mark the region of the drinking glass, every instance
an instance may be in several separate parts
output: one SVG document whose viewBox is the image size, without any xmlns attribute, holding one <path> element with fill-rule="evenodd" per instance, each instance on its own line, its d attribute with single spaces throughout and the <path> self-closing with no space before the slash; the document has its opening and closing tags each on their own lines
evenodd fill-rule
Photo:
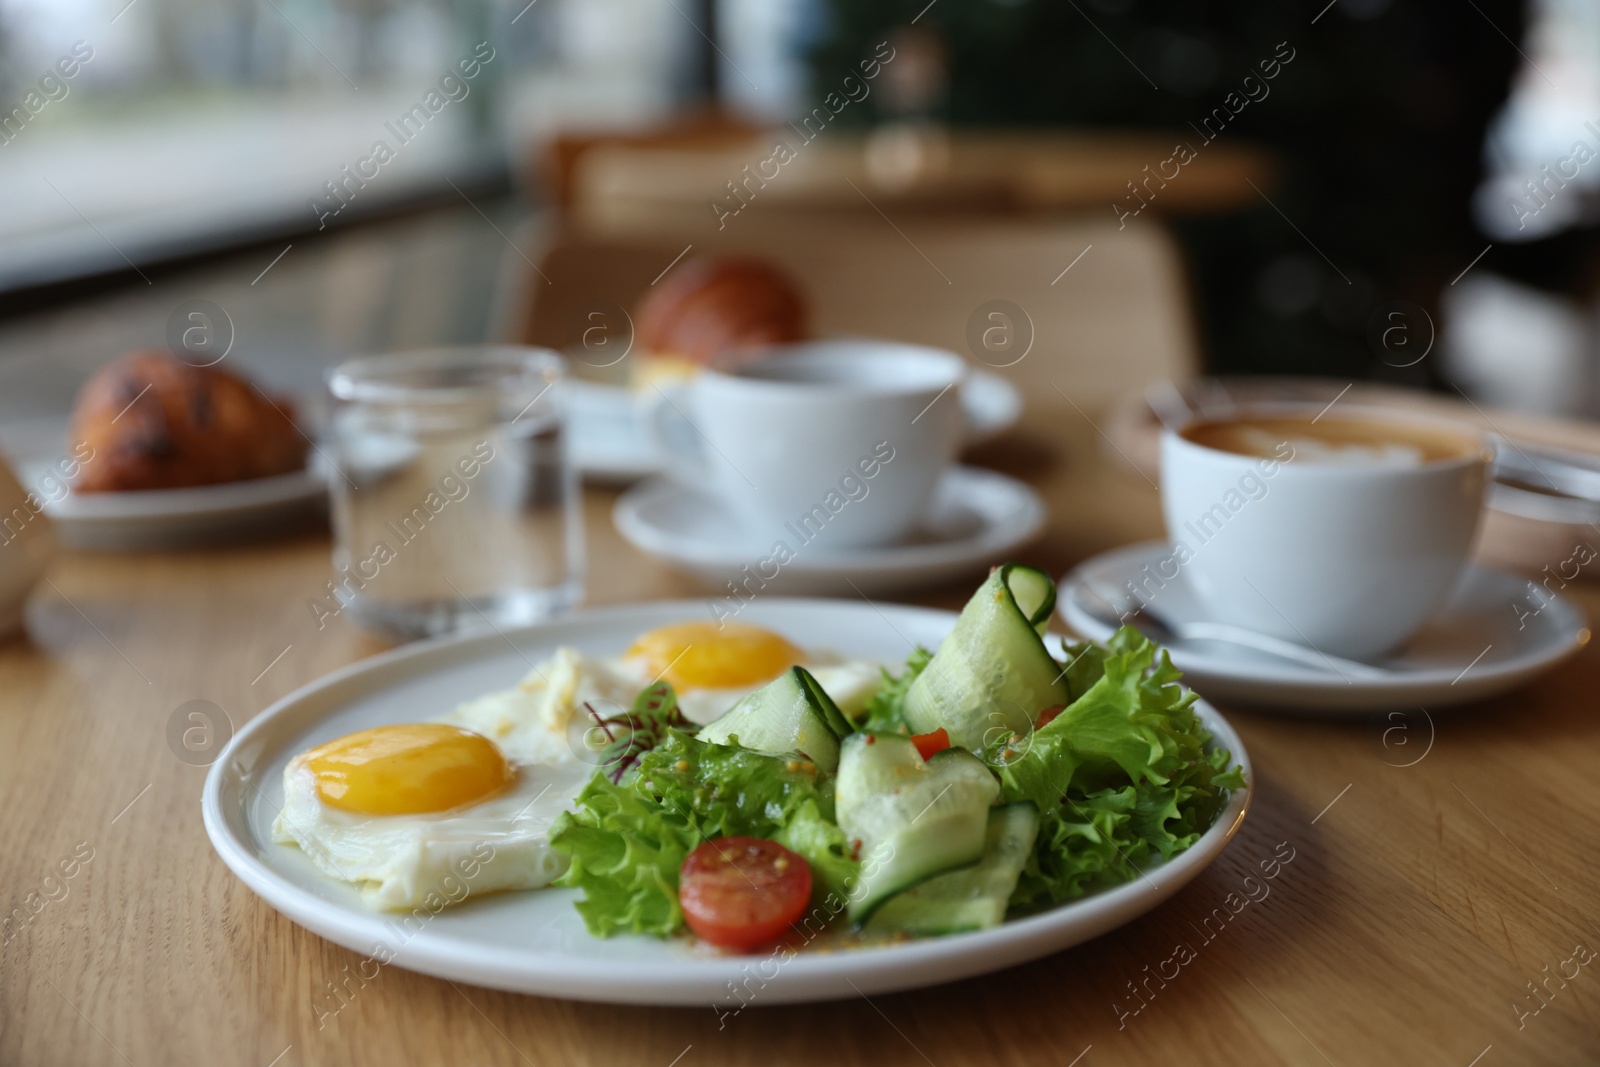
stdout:
<svg viewBox="0 0 1600 1067">
<path fill-rule="evenodd" d="M 330 425 L 336 472 L 332 481 L 335 578 L 328 584 L 318 617 L 346 613 L 363 626 L 405 638 L 533 623 L 566 609 L 582 598 L 583 536 L 577 475 L 567 457 L 562 389 L 566 364 L 548 349 L 482 345 L 360 358 L 335 367 L 328 376 L 334 404 Z"/>
</svg>

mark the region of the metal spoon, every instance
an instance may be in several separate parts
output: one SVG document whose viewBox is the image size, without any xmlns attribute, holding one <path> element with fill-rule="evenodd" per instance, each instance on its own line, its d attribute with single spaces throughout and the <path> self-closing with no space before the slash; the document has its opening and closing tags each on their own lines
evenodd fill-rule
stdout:
<svg viewBox="0 0 1600 1067">
<path fill-rule="evenodd" d="M 1600 502 L 1600 457 L 1591 454 L 1518 443 L 1503 437 L 1497 439 L 1491 474 L 1496 481 L 1518 488 L 1591 502 Z"/>
<path fill-rule="evenodd" d="M 1081 603 L 1088 614 L 1106 626 L 1132 625 L 1156 644 L 1169 645 L 1177 641 L 1209 640 L 1227 643 L 1263 652 L 1307 666 L 1337 674 L 1348 682 L 1353 677 L 1375 680 L 1394 680 L 1396 671 L 1324 653 L 1286 640 L 1233 625 L 1213 622 L 1178 622 L 1167 619 L 1151 609 L 1148 604 L 1137 602 L 1126 612 L 1118 611 L 1115 603 L 1100 590 L 1085 582 L 1081 587 L 1090 591 L 1111 611 L 1110 617 Z"/>
</svg>

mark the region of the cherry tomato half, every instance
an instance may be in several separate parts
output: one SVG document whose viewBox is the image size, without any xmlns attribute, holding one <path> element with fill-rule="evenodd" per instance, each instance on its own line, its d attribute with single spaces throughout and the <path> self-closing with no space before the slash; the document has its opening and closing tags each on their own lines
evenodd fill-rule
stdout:
<svg viewBox="0 0 1600 1067">
<path fill-rule="evenodd" d="M 936 753 L 950 747 L 951 743 L 947 730 L 943 727 L 929 733 L 912 735 L 911 739 L 922 758 L 926 760 Z"/>
<path fill-rule="evenodd" d="M 698 936 L 717 946 L 744 951 L 768 944 L 780 936 L 804 913 L 812 892 L 812 874 L 805 858 L 772 841 L 742 835 L 708 841 L 697 848 L 685 859 L 680 872 L 679 900 L 687 923 Z"/>
</svg>

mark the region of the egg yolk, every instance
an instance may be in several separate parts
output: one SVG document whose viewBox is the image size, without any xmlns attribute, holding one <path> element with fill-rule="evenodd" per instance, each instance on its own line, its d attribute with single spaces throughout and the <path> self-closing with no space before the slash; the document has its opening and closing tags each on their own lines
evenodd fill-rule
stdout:
<svg viewBox="0 0 1600 1067">
<path fill-rule="evenodd" d="M 652 674 L 659 675 L 680 691 L 699 688 L 724 689 L 768 682 L 803 659 L 801 651 L 781 636 L 752 625 L 736 623 L 688 622 L 666 626 L 640 635 L 627 655 L 642 658 Z"/>
<path fill-rule="evenodd" d="M 441 812 L 479 802 L 507 788 L 516 774 L 497 745 L 479 733 L 446 724 L 403 724 L 373 728 L 348 735 L 309 751 L 303 762 L 314 774 L 319 795 L 327 806 L 351 812 L 379 816 Z"/>
</svg>

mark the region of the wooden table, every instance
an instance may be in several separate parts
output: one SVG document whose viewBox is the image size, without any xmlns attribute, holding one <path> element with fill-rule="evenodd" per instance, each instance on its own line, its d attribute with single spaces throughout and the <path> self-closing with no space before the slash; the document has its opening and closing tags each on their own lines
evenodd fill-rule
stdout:
<svg viewBox="0 0 1600 1067">
<path fill-rule="evenodd" d="M 1600 947 L 1594 849 L 1600 842 L 1600 729 L 1594 720 L 1600 653 L 1594 648 L 1524 691 L 1484 706 L 1435 715 L 1436 736 L 1424 720 L 1320 723 L 1236 713 L 1257 770 L 1256 803 L 1238 838 L 1219 861 L 1157 911 L 1097 941 L 1024 967 L 935 989 L 819 1005 L 755 1008 L 720 1023 L 714 1010 L 624 1008 L 502 994 L 388 968 L 320 1029 L 312 1000 L 360 958 L 295 926 L 254 897 L 215 857 L 200 826 L 202 768 L 177 760 L 166 735 L 175 710 L 192 699 L 214 701 L 238 725 L 295 687 L 383 647 L 339 620 L 319 632 L 305 603 L 330 574 L 325 537 L 184 555 L 63 557 L 31 605 L 28 638 L 0 649 L 0 864 L 6 908 L 45 901 L 0 950 L 0 1063 L 17 1065 L 458 1063 L 699 1065 L 804 1062 L 854 1064 L 1244 1064 L 1569 1065 L 1600 1060 L 1600 964 L 1554 980 L 1537 1016 L 1526 982 L 1546 980 L 1580 945 Z M 1040 409 L 977 458 L 1035 483 L 1052 504 L 1051 529 L 1023 558 L 1059 573 L 1092 552 L 1159 532 L 1156 493 L 1140 477 L 1102 461 L 1097 431 L 1073 410 Z M 686 584 L 622 544 L 607 519 L 612 493 L 588 495 L 595 604 L 685 594 Z M 1276 852 L 1294 858 L 1208 942 L 1197 928 Z M 1165 986 L 1150 980 L 1141 1011 L 1128 986 L 1163 968 L 1180 940 L 1196 953 Z M 915 599 L 956 608 L 971 587 L 964 582 Z M 1600 612 L 1600 591 L 1575 585 L 1575 598 Z"/>
<path fill-rule="evenodd" d="M 766 215 L 792 213 L 805 220 L 836 214 L 859 219 L 929 214 L 942 216 L 1090 212 L 1109 219 L 1142 214 L 1146 203 L 1157 216 L 1233 212 L 1259 203 L 1257 188 L 1271 189 L 1278 167 L 1276 158 L 1261 146 L 1224 140 L 1211 145 L 1189 128 L 1166 131 L 915 129 L 882 128 L 871 134 L 829 128 L 805 140 L 793 127 L 779 127 L 744 140 L 688 146 L 621 144 L 589 148 L 573 166 L 571 216 L 582 228 L 611 233 L 678 231 L 687 226 L 734 225 L 727 211 L 745 221 L 744 205 Z M 1181 168 L 1175 161 L 1180 143 L 1192 154 Z M 774 152 L 780 141 L 794 154 Z"/>
</svg>

